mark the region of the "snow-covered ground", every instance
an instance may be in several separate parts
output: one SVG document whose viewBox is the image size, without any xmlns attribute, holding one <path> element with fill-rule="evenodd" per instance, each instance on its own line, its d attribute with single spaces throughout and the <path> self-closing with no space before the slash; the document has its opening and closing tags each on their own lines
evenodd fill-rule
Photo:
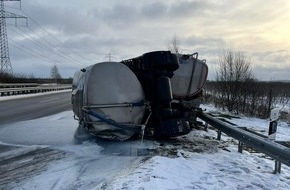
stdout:
<svg viewBox="0 0 290 190">
<path fill-rule="evenodd" d="M 234 124 L 240 127 L 247 127 L 247 128 L 255 131 L 267 136 L 268 134 L 269 125 L 270 121 L 269 119 L 261 119 L 253 117 L 249 117 L 237 116 L 230 114 L 227 112 L 222 112 L 219 110 L 213 107 L 214 106 L 202 105 L 203 109 L 210 113 L 214 113 L 222 114 L 220 113 L 231 116 L 234 116 L 230 119 L 223 118 Z M 279 121 L 278 119 L 278 122 L 276 138 L 277 141 L 290 141 L 290 120 L 288 121 Z M 285 110 L 284 108 L 284 111 L 290 112 L 290 107 L 289 109 Z"/>
<path fill-rule="evenodd" d="M 290 189 L 290 168 L 283 165 L 281 174 L 273 174 L 274 161 L 259 153 L 250 153 L 244 150 L 242 154 L 237 151 L 237 142 L 223 135 L 221 141 L 215 140 L 216 132 L 210 128 L 208 132 L 201 130 L 193 130 L 190 134 L 176 139 L 179 143 L 172 144 L 165 142 L 161 142 L 145 140 L 142 144 L 140 140 L 118 143 L 104 143 L 90 139 L 75 142 L 74 133 L 77 129 L 77 121 L 74 121 L 72 110 L 52 116 L 8 125 L 0 128 L 0 140 L 3 144 L 18 145 L 17 149 L 0 153 L 0 161 L 12 156 L 16 156 L 24 152 L 46 147 L 65 153 L 63 157 L 50 162 L 45 169 L 26 179 L 14 182 L 0 189 L 106 189 L 158 190 L 173 189 L 259 189 L 268 190 L 281 189 Z M 268 127 L 268 121 L 254 118 L 241 117 L 229 121 L 238 125 L 255 129 L 266 134 Z M 277 140 L 290 140 L 290 125 L 281 121 L 278 127 Z M 142 148 L 154 151 L 159 149 L 151 156 L 139 156 L 133 152 Z M 204 106 L 208 112 L 218 112 L 213 107 Z"/>
<path fill-rule="evenodd" d="M 273 174 L 274 161 L 267 158 L 263 154 L 257 153 L 250 153 L 244 150 L 242 154 L 238 152 L 236 142 L 223 135 L 222 140 L 218 145 L 220 149 L 215 149 L 214 145 L 211 150 L 199 153 L 187 150 L 179 149 L 177 154 L 178 158 L 172 158 L 157 156 L 151 158 L 146 163 L 139 166 L 124 174 L 117 179 L 111 184 L 109 189 L 174 189 L 202 189 L 206 190 L 211 189 L 254 189 L 268 190 L 277 189 L 290 189 L 290 168 L 286 166 L 282 166 L 282 170 L 281 174 Z M 242 118 L 229 120 L 239 126 L 247 127 L 261 131 L 268 131 L 269 121 L 255 118 L 250 118 L 242 117 Z M 278 127 L 277 140 L 290 141 L 290 126 L 284 122 L 280 122 Z M 190 133 L 186 138 L 197 141 L 201 138 L 209 139 L 216 136 L 216 132 L 210 130 L 207 132 L 196 130 Z M 218 112 L 216 109 L 208 106 L 203 106 L 203 108 L 210 112 Z"/>
<path fill-rule="evenodd" d="M 108 189 L 176 189 L 202 189 L 206 190 L 211 189 L 226 189 L 230 190 L 235 189 L 264 189 L 289 189 L 290 185 L 290 173 L 289 168 L 285 169 L 281 175 L 275 175 L 271 173 L 273 164 L 273 162 L 263 159 L 256 155 L 244 154 L 240 154 L 236 151 L 236 147 L 229 146 L 228 151 L 220 150 L 215 153 L 194 153 L 179 151 L 181 155 L 177 158 L 171 158 L 156 156 L 147 161 L 146 163 L 131 171 L 122 175 L 111 184 Z"/>
</svg>

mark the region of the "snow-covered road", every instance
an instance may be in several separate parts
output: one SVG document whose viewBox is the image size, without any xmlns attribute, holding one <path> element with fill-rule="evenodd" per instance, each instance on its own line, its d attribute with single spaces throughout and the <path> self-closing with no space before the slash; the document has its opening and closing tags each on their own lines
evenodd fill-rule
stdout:
<svg viewBox="0 0 290 190">
<path fill-rule="evenodd" d="M 74 137 L 77 127 L 77 121 L 73 120 L 73 115 L 72 111 L 67 111 L 53 116 L 7 125 L 0 129 L 0 139 L 2 143 L 0 147 L 0 170 L 1 172 L 0 189 L 88 189 L 99 186 L 100 187 L 104 186 L 118 173 L 135 165 L 142 161 L 143 157 L 137 155 L 137 150 L 140 145 L 140 140 L 121 143 L 101 141 L 97 141 L 86 134 L 80 132 L 76 133 L 77 138 Z"/>
<path fill-rule="evenodd" d="M 142 143 L 138 140 L 121 143 L 101 141 L 89 138 L 85 135 L 77 135 L 78 139 L 74 139 L 74 134 L 77 129 L 77 121 L 73 120 L 73 114 L 71 110 L 59 114 L 39 119 L 6 125 L 0 129 L 0 139 L 1 143 L 0 150 L 0 179 L 7 179 L 0 181 L 0 189 L 111 189 L 157 189 L 254 189 L 290 189 L 290 168 L 282 165 L 282 174 L 273 174 L 274 161 L 259 153 L 250 153 L 246 151 L 241 154 L 237 152 L 237 142 L 223 134 L 221 141 L 215 140 L 216 132 L 211 129 L 207 132 L 200 130 L 194 130 L 189 134 L 171 141 L 159 142 L 146 140 Z M 258 125 L 260 131 L 267 130 L 267 121 L 251 118 L 241 118 L 230 120 L 235 123 L 249 125 L 253 128 Z M 277 138 L 289 141 L 290 127 L 286 122 L 279 122 Z M 213 108 L 207 107 L 208 112 Z"/>
</svg>

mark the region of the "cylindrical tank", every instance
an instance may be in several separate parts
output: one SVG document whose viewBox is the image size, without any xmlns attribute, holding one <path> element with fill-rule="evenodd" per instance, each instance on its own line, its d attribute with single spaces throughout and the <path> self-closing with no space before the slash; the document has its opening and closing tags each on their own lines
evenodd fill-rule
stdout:
<svg viewBox="0 0 290 190">
<path fill-rule="evenodd" d="M 181 55 L 177 55 L 179 59 L 179 68 L 175 71 L 173 76 L 171 79 L 171 84 L 173 96 L 174 99 L 182 100 L 183 99 L 190 100 L 196 97 L 194 96 L 199 93 L 202 89 L 207 79 L 208 69 L 208 67 L 205 62 L 193 57 L 190 57 L 186 59 L 183 59 Z"/>
<path fill-rule="evenodd" d="M 117 62 L 103 62 L 92 65 L 76 72 L 73 81 L 73 87 L 72 98 L 73 110 L 75 114 L 79 119 L 81 124 L 85 126 L 93 134 L 103 138 L 125 140 L 129 138 L 135 134 L 138 127 L 135 127 L 141 124 L 145 110 L 145 107 L 142 103 L 145 99 L 143 90 L 141 85 L 134 73 L 125 65 Z"/>
</svg>

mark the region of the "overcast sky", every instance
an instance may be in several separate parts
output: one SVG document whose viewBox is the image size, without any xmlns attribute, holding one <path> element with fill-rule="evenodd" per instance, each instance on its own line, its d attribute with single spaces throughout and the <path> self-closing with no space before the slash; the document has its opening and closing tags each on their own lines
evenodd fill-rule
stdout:
<svg viewBox="0 0 290 190">
<path fill-rule="evenodd" d="M 210 69 L 209 79 L 214 79 L 216 66 L 221 49 L 228 47 L 244 52 L 250 57 L 253 63 L 253 70 L 256 78 L 262 80 L 290 80 L 290 37 L 290 0 L 253 0 L 249 1 L 233 0 L 162 0 L 124 0 L 120 1 L 114 0 L 60 0 L 56 1 L 46 0 L 22 0 L 22 10 L 18 10 L 20 4 L 16 2 L 5 2 L 5 10 L 21 15 L 25 15 L 29 18 L 27 28 L 24 19 L 18 19 L 16 28 L 14 19 L 7 20 L 7 33 L 8 33 L 11 64 L 15 73 L 32 74 L 37 77 L 50 77 L 50 68 L 56 63 L 63 77 L 72 77 L 75 71 L 80 68 L 94 63 L 111 60 L 118 61 L 138 56 L 150 51 L 163 50 L 168 50 L 168 45 L 175 35 L 180 39 L 180 53 L 189 53 L 198 52 L 201 59 L 206 59 Z"/>
</svg>

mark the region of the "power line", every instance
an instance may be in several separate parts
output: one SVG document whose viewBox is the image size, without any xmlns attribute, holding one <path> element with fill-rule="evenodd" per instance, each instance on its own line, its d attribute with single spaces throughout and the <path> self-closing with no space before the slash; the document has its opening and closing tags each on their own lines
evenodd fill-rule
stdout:
<svg viewBox="0 0 290 190">
<path fill-rule="evenodd" d="M 47 50 L 51 50 L 48 48 L 39 41 L 34 38 L 29 34 L 23 30 L 21 30 L 18 26 L 19 31 L 20 30 L 27 35 L 27 36 L 24 35 L 16 30 L 11 29 L 13 28 L 8 28 L 8 29 L 21 36 L 25 38 L 26 39 L 27 37 L 28 36 L 31 41 L 32 41 L 37 45 L 42 48 Z"/>
<path fill-rule="evenodd" d="M 29 49 L 26 47 L 22 45 L 14 40 L 10 38 L 8 38 L 10 42 L 10 46 L 11 44 L 12 46 L 17 48 L 18 49 L 23 51 L 29 54 L 34 56 L 38 56 L 38 57 L 46 59 L 46 61 L 50 61 L 57 62 L 57 61 L 43 55 L 39 53 L 38 52 L 31 49 Z M 15 45 L 16 43 L 18 45 Z M 13 43 L 11 43 L 12 41 Z M 14 42 L 15 44 L 13 44 Z"/>
<path fill-rule="evenodd" d="M 26 15 L 29 19 L 41 29 L 51 37 L 59 43 L 66 48 L 72 53 L 77 55 L 83 59 L 84 60 L 88 60 L 86 61 L 91 62 L 93 61 L 89 60 L 77 52 L 73 50 L 65 44 L 59 40 L 49 32 L 43 27 L 40 25 L 25 12 L 24 12 L 22 8 L 21 12 Z"/>
<path fill-rule="evenodd" d="M 49 63 L 53 62 L 55 64 L 59 65 L 61 62 L 57 60 L 55 60 L 40 53 L 31 49 L 28 49 L 28 48 L 13 40 L 9 38 L 10 43 L 9 44 L 20 51 L 33 56 L 36 57 L 37 57 Z"/>
<path fill-rule="evenodd" d="M 29 31 L 30 30 L 40 38 L 43 40 L 41 41 L 34 38 L 27 32 L 23 30 L 18 27 L 19 30 L 23 32 L 21 33 L 17 31 L 10 29 L 11 30 L 19 35 L 20 35 L 26 39 L 28 39 L 32 41 L 35 44 L 45 50 L 51 53 L 52 54 L 56 55 L 62 59 L 70 63 L 73 62 L 81 66 L 83 66 L 83 65 L 79 63 L 79 62 L 75 60 L 70 58 L 71 57 L 66 56 L 66 54 L 60 51 L 53 51 L 57 48 L 50 42 L 37 33 L 32 30 L 32 29 L 28 27 Z M 28 36 L 23 35 L 22 33 L 25 33 Z M 56 49 L 58 50 L 58 48 Z"/>
<path fill-rule="evenodd" d="M 31 22 L 25 29 L 17 27 L 18 31 L 10 28 L 8 28 L 16 34 L 22 37 L 32 43 L 31 45 L 27 45 L 23 46 L 17 41 L 13 40 L 9 38 L 11 41 L 11 45 L 19 50 L 31 55 L 39 57 L 46 61 L 58 62 L 63 63 L 59 60 L 79 65 L 83 67 L 84 66 L 83 61 L 93 63 L 96 61 L 91 61 L 87 58 L 78 52 L 72 49 L 58 39 L 39 24 L 24 11 L 20 10 Z M 110 62 L 114 57 L 110 52 L 107 56 Z M 33 44 L 40 48 L 34 49 L 30 46 Z M 54 55 L 54 61 L 50 55 Z M 47 52 L 50 54 L 48 57 L 45 52 Z"/>
</svg>

